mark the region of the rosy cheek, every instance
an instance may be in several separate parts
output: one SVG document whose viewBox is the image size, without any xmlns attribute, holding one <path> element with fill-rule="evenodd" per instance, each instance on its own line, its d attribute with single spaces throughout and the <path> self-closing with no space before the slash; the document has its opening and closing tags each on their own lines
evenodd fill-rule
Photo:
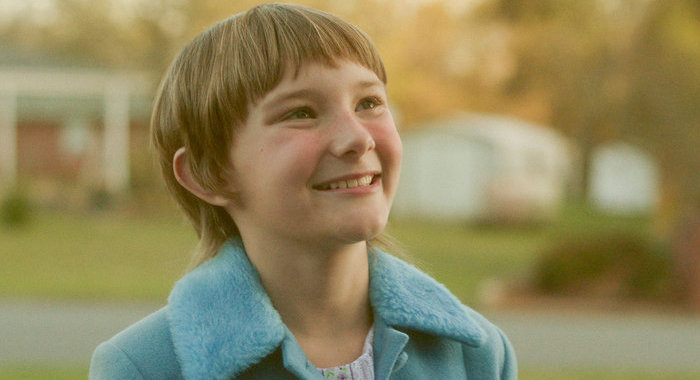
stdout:
<svg viewBox="0 0 700 380">
<path fill-rule="evenodd" d="M 265 145 L 265 149 L 269 152 L 275 152 L 270 155 L 274 157 L 274 164 L 283 165 L 285 170 L 283 175 L 289 178 L 308 178 L 315 168 L 320 156 L 321 136 L 313 130 L 284 130 L 272 138 Z"/>
<path fill-rule="evenodd" d="M 402 144 L 397 130 L 392 121 L 388 123 L 384 123 L 378 124 L 373 127 L 371 132 L 377 146 L 378 154 L 386 160 L 397 163 L 397 164 L 401 162 L 402 152 Z"/>
</svg>

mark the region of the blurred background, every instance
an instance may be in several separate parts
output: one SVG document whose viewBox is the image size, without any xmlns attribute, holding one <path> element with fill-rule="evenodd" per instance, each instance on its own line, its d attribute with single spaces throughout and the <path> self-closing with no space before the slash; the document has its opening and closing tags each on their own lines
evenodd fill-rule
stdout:
<svg viewBox="0 0 700 380">
<path fill-rule="evenodd" d="M 389 229 L 410 260 L 447 285 L 456 295 L 497 322 L 511 338 L 520 357 L 521 379 L 700 379 L 700 101 L 700 0 L 312 0 L 296 2 L 328 11 L 360 26 L 375 40 L 387 66 L 390 103 L 405 146 L 402 178 Z M 185 271 L 197 237 L 166 193 L 149 147 L 148 128 L 152 96 L 168 64 L 185 43 L 216 21 L 261 2 L 245 0 L 0 0 L 0 378 L 85 378 L 93 345 L 165 303 L 171 286 Z"/>
</svg>

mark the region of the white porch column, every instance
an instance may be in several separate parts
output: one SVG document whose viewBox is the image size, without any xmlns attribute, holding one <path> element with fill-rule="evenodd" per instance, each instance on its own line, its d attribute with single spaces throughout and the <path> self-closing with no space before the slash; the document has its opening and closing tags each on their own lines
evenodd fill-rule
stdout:
<svg viewBox="0 0 700 380">
<path fill-rule="evenodd" d="M 105 189 L 112 194 L 127 191 L 129 179 L 129 127 L 130 121 L 129 112 L 129 86 L 117 77 L 105 87 L 104 102 L 104 112 L 103 159 L 104 181 Z"/>
<path fill-rule="evenodd" d="M 5 83 L 0 88 L 0 191 L 10 189 L 16 184 L 17 168 L 17 96 L 15 87 L 10 83 Z"/>
</svg>

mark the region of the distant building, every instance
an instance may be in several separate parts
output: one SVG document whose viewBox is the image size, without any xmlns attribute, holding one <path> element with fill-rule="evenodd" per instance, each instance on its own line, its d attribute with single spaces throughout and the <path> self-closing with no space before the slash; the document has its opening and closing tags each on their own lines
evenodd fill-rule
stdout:
<svg viewBox="0 0 700 380">
<path fill-rule="evenodd" d="M 648 213 L 655 209 L 659 200 L 659 171 L 657 163 L 650 155 L 634 145 L 622 142 L 617 142 L 596 147 L 591 155 L 591 161 L 588 194 L 593 205 L 607 212 L 621 214 Z"/>
<path fill-rule="evenodd" d="M 34 176 L 51 175 L 63 172 L 81 172 L 90 171 L 94 184 L 110 192 L 121 192 L 127 189 L 129 181 L 129 154 L 130 126 L 136 120 L 147 121 L 152 88 L 150 79 L 145 73 L 114 70 L 105 68 L 81 66 L 31 53 L 26 53 L 0 45 L 0 188 L 12 187 L 18 181 L 18 173 L 23 170 Z"/>
<path fill-rule="evenodd" d="M 571 160 L 567 141 L 555 131 L 519 120 L 506 117 L 468 114 L 430 123 L 417 132 L 403 136 L 404 152 L 401 180 L 394 205 L 394 215 L 401 217 L 412 217 L 472 221 L 498 221 L 517 222 L 544 221 L 553 217 L 563 201 L 570 172 Z"/>
</svg>

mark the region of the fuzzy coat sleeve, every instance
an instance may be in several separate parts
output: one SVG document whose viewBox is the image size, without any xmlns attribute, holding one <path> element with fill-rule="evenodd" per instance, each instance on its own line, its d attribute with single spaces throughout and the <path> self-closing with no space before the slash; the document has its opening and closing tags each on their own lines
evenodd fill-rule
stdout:
<svg viewBox="0 0 700 380">
<path fill-rule="evenodd" d="M 144 379 L 144 377 L 133 361 L 129 358 L 127 354 L 118 347 L 108 341 L 103 343 L 98 346 L 93 355 L 91 362 L 89 374 L 89 380 L 133 379 L 138 380 Z"/>
<path fill-rule="evenodd" d="M 166 309 L 161 309 L 126 329 L 107 341 L 99 345 L 93 354 L 89 375 L 89 380 L 138 379 L 150 380 L 171 379 L 182 379 L 180 367 L 174 350 L 166 314 Z"/>
<path fill-rule="evenodd" d="M 482 379 L 507 380 L 517 380 L 518 376 L 517 362 L 514 350 L 512 345 L 504 333 L 497 327 L 478 313 L 470 309 L 466 308 L 471 317 L 478 321 L 486 334 L 485 341 L 483 345 L 477 348 L 464 345 L 464 354 L 465 366 L 468 370 L 469 378 Z"/>
</svg>

